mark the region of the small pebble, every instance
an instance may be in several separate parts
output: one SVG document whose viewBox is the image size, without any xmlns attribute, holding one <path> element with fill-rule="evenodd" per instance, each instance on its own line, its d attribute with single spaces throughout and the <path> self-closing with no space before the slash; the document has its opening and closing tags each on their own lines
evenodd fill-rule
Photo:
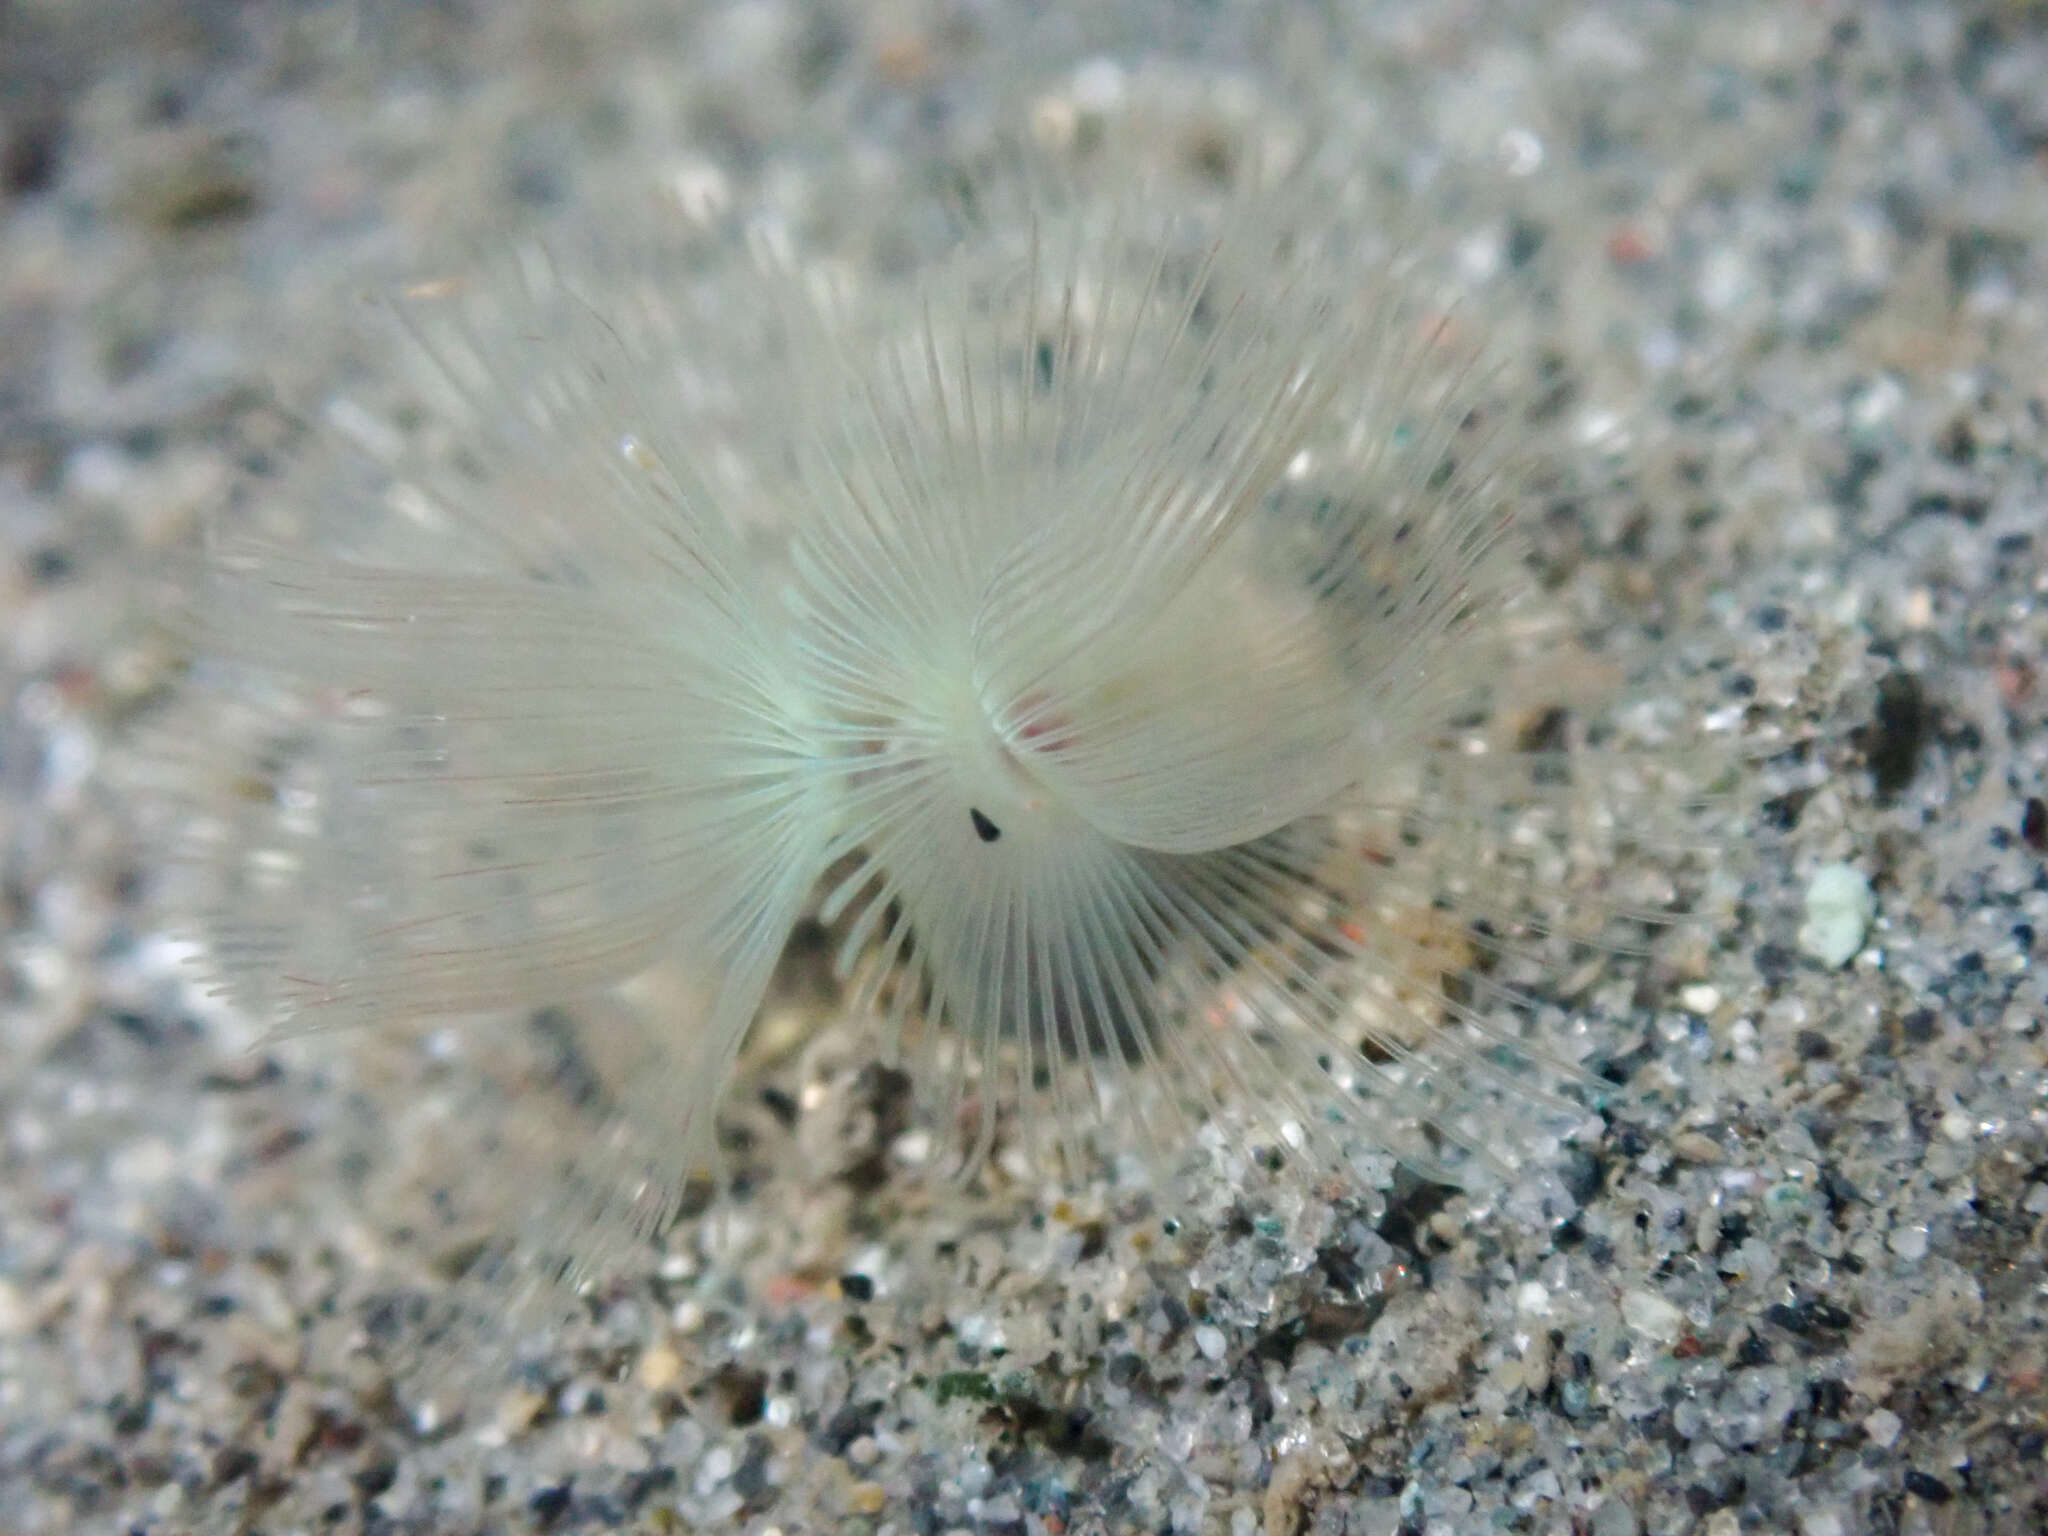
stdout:
<svg viewBox="0 0 2048 1536">
<path fill-rule="evenodd" d="M 1653 1293 L 1642 1290 L 1633 1290 L 1624 1294 L 1621 1303 L 1623 1320 L 1628 1327 L 1653 1339 L 1665 1342 L 1675 1341 L 1685 1330 L 1684 1314 L 1679 1308 Z"/>
<path fill-rule="evenodd" d="M 680 1355 L 673 1349 L 664 1344 L 644 1352 L 639 1363 L 639 1374 L 642 1385 L 649 1391 L 659 1392 L 672 1385 L 681 1374 L 682 1362 Z"/>
<path fill-rule="evenodd" d="M 1909 1261 L 1916 1261 L 1925 1257 L 1929 1247 L 1928 1232 L 1926 1226 L 1910 1225 L 1892 1229 L 1888 1236 L 1887 1245 L 1896 1256 Z"/>
<path fill-rule="evenodd" d="M 521 1389 L 513 1391 L 500 1400 L 495 1417 L 496 1428 L 508 1439 L 518 1436 L 530 1427 L 546 1405 L 547 1399 L 543 1394 Z"/>
<path fill-rule="evenodd" d="M 1725 1155 L 1720 1144 L 1711 1137 L 1697 1132 L 1684 1132 L 1673 1136 L 1671 1140 L 1672 1149 L 1681 1160 L 1700 1165 L 1712 1165 L 1722 1163 Z"/>
<path fill-rule="evenodd" d="M 1944 1481 L 1917 1469 L 1909 1469 L 1904 1476 L 1904 1486 L 1908 1493 L 1925 1502 L 1935 1504 L 1946 1504 L 1953 1498 L 1953 1491 Z"/>
<path fill-rule="evenodd" d="M 26 1332 L 33 1324 L 33 1313 L 17 1287 L 9 1281 L 0 1280 L 0 1336 L 13 1336 Z"/>
<path fill-rule="evenodd" d="M 1877 907 L 1867 878 L 1849 864 L 1836 863 L 1823 866 L 1813 874 L 1805 895 L 1805 921 L 1796 938 L 1800 949 L 1831 969 L 1845 965 L 1860 951 Z"/>
</svg>

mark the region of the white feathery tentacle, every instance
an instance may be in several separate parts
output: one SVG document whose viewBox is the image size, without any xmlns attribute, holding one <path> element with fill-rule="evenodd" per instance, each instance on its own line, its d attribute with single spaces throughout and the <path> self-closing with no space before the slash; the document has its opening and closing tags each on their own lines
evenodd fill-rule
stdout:
<svg viewBox="0 0 2048 1536">
<path fill-rule="evenodd" d="M 1641 828 L 1556 815 L 1640 775 L 1538 772 L 1495 739 L 1515 700 L 1507 621 L 1523 585 L 1501 468 L 1512 430 L 1423 264 L 1306 237 L 1304 198 L 1174 209 L 1143 197 L 1043 206 L 1014 239 L 985 235 L 903 297 L 820 303 L 794 275 L 763 270 L 709 295 L 688 264 L 630 263 L 582 282 L 531 250 L 480 281 L 423 286 L 394 307 L 427 423 L 378 463 L 318 461 L 251 505 L 221 544 L 201 630 L 235 676 L 289 679 L 304 703 L 277 731 L 278 791 L 294 808 L 250 847 L 244 808 L 217 807 L 211 957 L 247 1007 L 301 1023 L 531 1006 L 610 986 L 677 955 L 704 981 L 699 1016 L 649 1021 L 608 1133 L 586 1148 L 534 1220 L 581 1265 L 668 1218 L 685 1178 L 712 1156 L 711 1115 L 787 934 L 836 868 L 821 909 L 897 1057 L 922 1070 L 972 1162 L 1030 1105 L 1055 1142 L 1113 1111 L 1170 1147 L 1204 1110 L 1245 1100 L 1320 1137 L 1367 1137 L 1416 1156 L 1483 1137 L 1467 1110 L 1546 1054 L 1502 965 L 1554 939 L 1544 908 L 1589 831 L 1612 843 Z M 1704 786 L 1646 783 L 1640 800 L 1666 806 Z"/>
</svg>

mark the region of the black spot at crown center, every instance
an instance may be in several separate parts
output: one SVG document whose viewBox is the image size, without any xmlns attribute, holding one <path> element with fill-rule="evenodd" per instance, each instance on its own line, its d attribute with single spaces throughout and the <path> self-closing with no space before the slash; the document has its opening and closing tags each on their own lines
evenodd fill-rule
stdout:
<svg viewBox="0 0 2048 1536">
<path fill-rule="evenodd" d="M 970 808 L 970 816 L 975 832 L 984 843 L 993 843 L 1001 837 L 1001 829 L 978 808 Z"/>
</svg>

